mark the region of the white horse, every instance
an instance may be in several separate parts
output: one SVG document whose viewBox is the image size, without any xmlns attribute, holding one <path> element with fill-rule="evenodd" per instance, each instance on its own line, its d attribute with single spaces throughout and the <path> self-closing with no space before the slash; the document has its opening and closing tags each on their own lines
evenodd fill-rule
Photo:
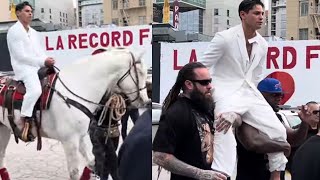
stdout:
<svg viewBox="0 0 320 180">
<path fill-rule="evenodd" d="M 109 49 L 102 53 L 89 57 L 62 69 L 59 74 L 62 84 L 58 79 L 54 88 L 64 96 L 74 100 L 82 104 L 92 113 L 98 108 L 98 105 L 91 102 L 99 103 L 105 93 L 122 93 L 126 95 L 131 102 L 131 105 L 137 107 L 143 105 L 149 101 L 146 89 L 147 72 L 141 60 L 143 53 L 133 53 L 127 49 Z M 41 135 L 44 137 L 55 139 L 61 142 L 65 151 L 70 179 L 75 180 L 79 180 L 81 175 L 79 168 L 80 159 L 79 158 L 79 151 L 86 161 L 86 166 L 83 172 L 94 169 L 95 162 L 92 150 L 92 144 L 87 132 L 90 120 L 88 116 L 74 106 L 69 107 L 63 99 L 55 92 L 52 97 L 52 101 L 48 110 L 43 111 L 42 120 Z M 6 173 L 4 162 L 5 153 L 12 131 L 7 116 L 6 112 L 4 118 L 0 114 L 0 172 Z M 20 120 L 20 111 L 15 110 L 15 122 L 20 130 L 23 128 L 23 124 Z M 33 135 L 36 136 L 35 130 L 33 126 Z M 0 107 L 0 112 L 2 112 L 2 107 Z"/>
</svg>

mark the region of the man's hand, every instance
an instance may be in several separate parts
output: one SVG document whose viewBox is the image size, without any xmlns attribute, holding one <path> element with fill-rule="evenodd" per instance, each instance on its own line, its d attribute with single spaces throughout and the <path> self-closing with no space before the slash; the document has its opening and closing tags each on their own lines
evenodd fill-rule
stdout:
<svg viewBox="0 0 320 180">
<path fill-rule="evenodd" d="M 199 179 L 200 180 L 226 180 L 227 178 L 226 176 L 221 173 L 211 170 L 203 170 L 200 172 Z"/>
<path fill-rule="evenodd" d="M 319 120 L 318 114 L 312 114 L 314 113 L 310 111 L 312 110 L 306 105 L 302 105 L 301 108 L 301 109 L 298 113 L 299 117 L 301 120 L 302 121 L 308 124 L 312 127 L 314 127 L 318 124 Z"/>
<path fill-rule="evenodd" d="M 288 157 L 290 156 L 291 152 L 291 147 L 289 143 L 285 142 L 284 146 L 282 147 L 284 147 L 284 151 L 283 151 L 285 156 Z"/>
<path fill-rule="evenodd" d="M 55 60 L 51 57 L 48 57 L 45 61 L 45 66 L 47 67 L 51 67 L 55 64 Z"/>
<path fill-rule="evenodd" d="M 231 126 L 235 121 L 238 117 L 239 119 L 239 115 L 235 114 L 237 113 L 231 112 L 225 112 L 227 113 L 223 113 L 219 115 L 218 115 L 216 127 L 216 130 L 219 132 L 224 131 L 224 133 L 228 133 L 227 132 Z"/>
</svg>

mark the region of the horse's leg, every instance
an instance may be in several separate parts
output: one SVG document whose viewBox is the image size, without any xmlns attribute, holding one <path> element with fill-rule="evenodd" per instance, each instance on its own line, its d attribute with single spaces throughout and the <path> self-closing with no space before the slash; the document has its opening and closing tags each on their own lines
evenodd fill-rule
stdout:
<svg viewBox="0 0 320 180">
<path fill-rule="evenodd" d="M 79 172 L 79 165 L 80 161 L 79 156 L 79 139 L 77 138 L 72 138 L 67 141 L 62 141 L 62 144 L 65 152 L 69 174 L 71 180 L 79 180 L 80 177 Z"/>
<path fill-rule="evenodd" d="M 10 180 L 9 175 L 4 165 L 4 160 L 7 146 L 10 139 L 11 133 L 10 129 L 9 129 L 4 125 L 1 124 L 1 121 L 0 123 L 0 138 L 1 136 L 0 145 L 0 176 L 2 180 Z"/>
<path fill-rule="evenodd" d="M 95 167 L 95 158 L 92 152 L 93 146 L 91 142 L 89 134 L 87 134 L 81 138 L 80 139 L 80 149 L 79 149 L 81 154 L 82 154 L 86 161 L 86 166 L 83 171 L 81 178 L 81 180 L 88 180 L 90 179 L 90 175 Z"/>
</svg>

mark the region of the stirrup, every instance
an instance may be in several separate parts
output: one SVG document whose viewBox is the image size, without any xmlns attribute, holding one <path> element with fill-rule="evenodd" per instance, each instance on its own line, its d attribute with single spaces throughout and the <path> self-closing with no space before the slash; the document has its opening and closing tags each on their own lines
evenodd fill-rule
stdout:
<svg viewBox="0 0 320 180">
<path fill-rule="evenodd" d="M 31 142 L 35 140 L 35 137 L 31 134 L 33 133 L 29 133 L 31 125 L 30 123 L 32 122 L 30 120 L 26 120 L 21 136 L 21 139 L 25 142 Z"/>
<path fill-rule="evenodd" d="M 30 125 L 30 124 L 26 119 L 26 122 L 25 122 L 21 136 L 21 139 L 26 142 L 28 141 L 28 133 Z"/>
</svg>

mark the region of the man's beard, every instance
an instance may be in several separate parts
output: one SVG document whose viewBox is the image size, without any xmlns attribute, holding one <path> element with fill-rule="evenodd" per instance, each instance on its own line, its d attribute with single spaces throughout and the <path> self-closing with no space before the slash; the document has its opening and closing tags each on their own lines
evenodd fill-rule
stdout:
<svg viewBox="0 0 320 180">
<path fill-rule="evenodd" d="M 190 98 L 193 103 L 194 103 L 196 107 L 205 112 L 213 113 L 213 111 L 215 107 L 214 101 L 212 96 L 205 95 L 205 94 L 201 92 L 196 88 L 190 93 Z"/>
</svg>

